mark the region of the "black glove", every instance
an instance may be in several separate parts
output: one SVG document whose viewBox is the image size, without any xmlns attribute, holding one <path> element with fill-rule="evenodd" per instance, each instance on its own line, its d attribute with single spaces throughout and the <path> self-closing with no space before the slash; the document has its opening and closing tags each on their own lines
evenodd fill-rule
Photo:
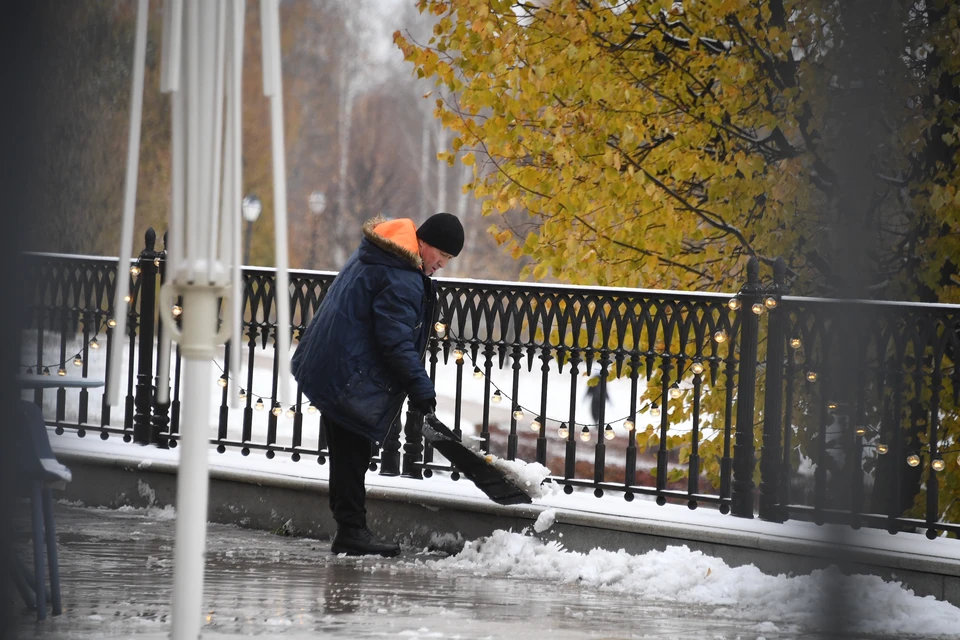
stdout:
<svg viewBox="0 0 960 640">
<path fill-rule="evenodd" d="M 435 413 L 436 405 L 436 399 L 434 395 L 433 397 L 421 398 L 409 398 L 409 404 L 411 408 L 422 415 L 426 415 Z"/>
</svg>

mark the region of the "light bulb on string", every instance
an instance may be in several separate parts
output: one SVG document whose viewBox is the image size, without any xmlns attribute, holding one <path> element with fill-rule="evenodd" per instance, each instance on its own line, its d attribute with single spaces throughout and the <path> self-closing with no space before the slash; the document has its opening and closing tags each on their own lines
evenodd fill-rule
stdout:
<svg viewBox="0 0 960 640">
<path fill-rule="evenodd" d="M 762 303 L 754 303 L 751 308 L 752 312 L 756 315 L 762 315 L 766 309 Z"/>
<path fill-rule="evenodd" d="M 691 366 L 691 370 L 695 375 L 699 375 L 703 373 L 704 367 L 701 361 L 698 360 L 693 362 Z"/>
<path fill-rule="evenodd" d="M 96 338 L 93 338 L 89 344 L 89 345 L 91 349 L 99 349 L 100 345 Z"/>
<path fill-rule="evenodd" d="M 141 269 L 137 266 L 132 266 L 130 269 L 130 274 L 133 276 L 137 276 L 141 274 Z"/>
<path fill-rule="evenodd" d="M 258 411 L 263 410 L 265 407 L 264 403 L 262 399 L 263 398 L 258 398 L 257 402 L 255 403 L 254 408 Z"/>
<path fill-rule="evenodd" d="M 910 454 L 906 460 L 907 464 L 911 467 L 917 467 L 920 463 L 920 457 L 916 454 Z"/>
<path fill-rule="evenodd" d="M 882 443 L 877 445 L 877 448 L 878 454 L 883 455 L 887 453 L 888 453 L 889 449 L 888 445 Z"/>
<path fill-rule="evenodd" d="M 484 376 L 483 372 L 481 371 L 479 367 L 475 366 L 474 370 L 473 375 L 475 379 L 482 379 Z"/>
<path fill-rule="evenodd" d="M 81 357 L 77 356 L 73 361 L 74 365 L 79 367 L 83 365 L 83 361 Z"/>
<path fill-rule="evenodd" d="M 778 302 L 776 298 L 772 296 L 769 296 L 764 299 L 764 304 L 767 309 L 773 310 L 778 306 Z"/>
<path fill-rule="evenodd" d="M 836 402 L 829 402 L 827 406 L 828 408 L 832 410 L 837 409 L 838 405 Z"/>
<path fill-rule="evenodd" d="M 635 424 L 633 420 L 628 419 L 624 423 L 624 428 L 628 431 L 633 431 L 635 428 Z"/>
<path fill-rule="evenodd" d="M 113 328 L 117 327 L 117 321 L 113 318 L 109 318 L 106 323 L 108 327 Z"/>
<path fill-rule="evenodd" d="M 67 374 L 67 372 L 65 368 L 61 367 L 58 370 L 58 376 L 66 376 Z"/>
<path fill-rule="evenodd" d="M 308 410 L 307 408 L 308 413 L 313 414 L 317 413 L 318 410 L 315 405 L 311 403 L 310 405 L 309 403 Z"/>
<path fill-rule="evenodd" d="M 566 423 L 561 423 L 558 429 L 558 433 L 559 437 L 564 438 L 568 438 L 569 434 L 569 430 Z"/>
<path fill-rule="evenodd" d="M 522 420 L 524 416 L 524 412 L 522 410 L 518 405 L 514 410 L 513 415 L 514 419 L 518 421 Z"/>
<path fill-rule="evenodd" d="M 863 427 L 858 427 L 855 431 L 856 435 L 858 436 L 862 436 L 866 434 L 866 429 Z"/>
<path fill-rule="evenodd" d="M 652 417 L 659 417 L 661 414 L 661 410 L 657 403 L 652 403 L 650 407 L 650 413 Z"/>
<path fill-rule="evenodd" d="M 158 257 L 154 259 L 154 266 L 159 268 L 160 264 L 161 261 L 159 257 Z"/>
<path fill-rule="evenodd" d="M 25 373 L 28 375 L 32 375 L 33 373 L 33 368 L 28 366 Z"/>
<path fill-rule="evenodd" d="M 806 377 L 807 381 L 811 382 L 815 382 L 818 378 L 818 374 L 814 371 L 811 370 L 806 373 Z"/>
<path fill-rule="evenodd" d="M 802 345 L 802 340 L 798 337 L 795 337 L 791 338 L 789 343 L 792 349 L 799 349 Z"/>
<path fill-rule="evenodd" d="M 539 432 L 541 428 L 541 419 L 538 417 L 533 420 L 530 425 L 530 429 L 535 432 Z"/>
<path fill-rule="evenodd" d="M 183 311 L 182 307 L 178 305 L 174 305 L 171 310 L 172 315 L 175 317 L 179 317 L 183 312 Z"/>
<path fill-rule="evenodd" d="M 217 383 L 221 388 L 226 388 L 228 384 L 228 381 L 225 375 L 223 375 L 218 378 Z"/>
<path fill-rule="evenodd" d="M 727 305 L 729 309 L 735 311 L 739 309 L 741 305 L 739 300 L 737 297 L 733 297 L 728 300 Z"/>
<path fill-rule="evenodd" d="M 728 336 L 725 331 L 721 329 L 716 331 L 713 336 L 714 341 L 718 343 L 722 343 L 726 341 Z"/>
<path fill-rule="evenodd" d="M 673 399 L 677 399 L 681 397 L 682 393 L 678 383 L 675 382 L 669 389 L 669 396 Z"/>
<path fill-rule="evenodd" d="M 614 439 L 616 435 L 614 430 L 610 424 L 607 424 L 604 430 L 604 437 L 606 440 L 610 440 Z"/>
<path fill-rule="evenodd" d="M 279 417 L 283 412 L 282 406 L 281 406 L 279 402 L 276 402 L 273 407 L 272 410 L 272 414 L 275 416 Z"/>
<path fill-rule="evenodd" d="M 132 296 L 128 294 L 124 296 L 124 301 L 129 304 L 130 303 L 132 302 Z"/>
<path fill-rule="evenodd" d="M 42 375 L 48 376 L 51 375 L 50 371 L 48 367 L 45 367 L 44 366 Z"/>
<path fill-rule="evenodd" d="M 294 418 L 296 414 L 296 410 L 294 406 L 290 406 L 290 407 L 286 412 L 286 416 L 289 418 Z"/>
<path fill-rule="evenodd" d="M 492 396 L 491 401 L 495 404 L 499 404 L 502 400 L 502 395 L 500 391 L 496 390 Z"/>
<path fill-rule="evenodd" d="M 455 359 L 458 364 L 462 363 L 464 358 L 464 352 L 460 349 L 456 349 L 453 351 L 453 355 Z"/>
<path fill-rule="evenodd" d="M 446 333 L 446 326 L 443 322 L 437 321 L 434 326 L 435 331 L 438 337 L 443 338 Z"/>
<path fill-rule="evenodd" d="M 238 396 L 239 400 L 245 400 L 247 396 L 246 392 L 244 389 L 240 389 Z"/>
<path fill-rule="evenodd" d="M 931 466 L 935 471 L 941 471 L 945 468 L 945 464 L 944 459 L 938 458 L 932 461 Z"/>
<path fill-rule="evenodd" d="M 580 439 L 584 442 L 588 442 L 591 438 L 589 427 L 584 426 L 581 431 L 580 435 Z"/>
</svg>

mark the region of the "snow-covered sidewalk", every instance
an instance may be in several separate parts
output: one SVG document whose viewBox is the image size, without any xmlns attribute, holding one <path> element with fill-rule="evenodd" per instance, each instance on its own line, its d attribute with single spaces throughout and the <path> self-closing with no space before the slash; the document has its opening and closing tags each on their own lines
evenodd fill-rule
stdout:
<svg viewBox="0 0 960 640">
<path fill-rule="evenodd" d="M 742 546 L 757 546 L 799 552 L 802 547 L 814 548 L 819 544 L 835 546 L 840 540 L 849 545 L 850 550 L 878 558 L 887 557 L 889 566 L 922 568 L 923 563 L 955 565 L 960 575 L 960 540 L 942 537 L 930 542 L 922 533 L 902 533 L 895 535 L 876 529 L 862 529 L 853 533 L 849 528 L 830 525 L 819 526 L 799 521 L 776 523 L 731 517 L 708 508 L 689 510 L 686 506 L 669 504 L 660 507 L 651 499 L 638 498 L 627 503 L 620 494 L 610 494 L 597 498 L 587 491 L 566 495 L 558 486 L 547 483 L 533 505 L 534 510 L 555 509 L 560 520 L 606 519 L 626 521 L 648 530 L 652 527 L 675 536 L 731 543 L 740 538 Z M 211 447 L 209 459 L 211 472 L 227 474 L 232 477 L 269 480 L 291 479 L 326 481 L 329 466 L 317 464 L 315 460 L 304 458 L 297 462 L 282 454 L 271 460 L 255 452 L 247 457 L 232 449 L 220 454 Z M 93 437 L 79 438 L 71 432 L 57 437 L 51 430 L 50 439 L 56 453 L 114 462 L 124 460 L 145 469 L 154 466 L 175 467 L 180 450 L 128 444 L 115 437 L 105 442 Z M 367 472 L 367 488 L 413 493 L 419 493 L 493 506 L 482 493 L 468 480 L 453 481 L 445 474 L 436 474 L 431 478 L 422 480 L 382 476 L 375 472 Z M 532 468 L 527 475 L 532 480 L 542 475 Z"/>
<path fill-rule="evenodd" d="M 854 606 L 848 612 L 857 632 L 875 637 L 956 637 L 960 609 L 930 597 L 920 597 L 900 584 L 865 575 L 845 577 L 835 568 L 800 576 L 766 575 L 752 565 L 735 567 L 684 546 L 683 540 L 711 541 L 746 547 L 815 555 L 819 544 L 824 552 L 860 558 L 872 558 L 889 567 L 960 567 L 960 541 L 944 538 L 929 542 L 922 534 L 891 534 L 876 530 L 862 530 L 843 541 L 848 547 L 837 550 L 837 541 L 850 530 L 800 522 L 774 523 L 736 518 L 707 509 L 690 510 L 678 505 L 657 506 L 654 501 L 638 499 L 630 503 L 613 494 L 598 499 L 588 492 L 567 495 L 549 482 L 532 506 L 497 508 L 467 480 L 453 481 L 443 473 L 426 480 L 382 476 L 368 473 L 369 491 L 397 495 L 419 495 L 485 509 L 525 509 L 537 522 L 522 532 L 497 531 L 490 536 L 467 544 L 463 551 L 449 558 L 411 561 L 421 571 L 482 577 L 533 580 L 552 590 L 563 584 L 599 592 L 625 593 L 644 601 L 710 607 L 713 615 L 735 618 L 747 612 L 755 623 L 745 637 L 792 637 L 781 633 L 820 628 L 825 594 L 842 595 Z M 113 464 L 122 463 L 144 469 L 174 469 L 179 451 L 125 444 L 118 439 L 79 438 L 74 434 L 50 435 L 55 451 L 64 461 L 79 458 Z M 210 449 L 211 474 L 266 483 L 296 480 L 325 482 L 328 466 L 304 459 L 296 463 L 283 455 L 270 460 L 260 455 L 243 456 L 236 451 L 219 454 Z M 564 548 L 562 539 L 550 533 L 556 522 L 581 524 L 677 538 L 679 542 L 663 551 L 632 555 L 623 551 L 595 549 L 583 553 Z M 541 474 L 532 464 L 528 469 L 519 468 L 519 477 L 534 480 Z"/>
</svg>

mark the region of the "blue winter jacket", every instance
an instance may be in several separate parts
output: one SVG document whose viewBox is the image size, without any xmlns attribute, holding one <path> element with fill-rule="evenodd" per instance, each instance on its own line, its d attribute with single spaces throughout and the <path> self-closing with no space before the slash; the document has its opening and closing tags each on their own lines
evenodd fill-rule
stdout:
<svg viewBox="0 0 960 640">
<path fill-rule="evenodd" d="M 292 359 L 292 372 L 304 393 L 321 411 L 324 416 L 380 445 L 400 412 L 405 395 L 417 400 L 435 398 L 435 389 L 421 361 L 432 324 L 436 295 L 433 281 L 423 273 L 416 238 L 416 227 L 410 219 L 386 221 L 378 218 L 364 224 L 362 242 L 332 283 L 318 311 L 305 332 Z"/>
</svg>

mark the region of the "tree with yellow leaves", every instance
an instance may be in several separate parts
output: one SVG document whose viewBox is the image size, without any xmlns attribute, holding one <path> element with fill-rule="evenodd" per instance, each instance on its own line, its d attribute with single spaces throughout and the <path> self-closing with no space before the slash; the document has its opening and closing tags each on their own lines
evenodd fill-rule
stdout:
<svg viewBox="0 0 960 640">
<path fill-rule="evenodd" d="M 500 241 L 535 258 L 534 280 L 548 274 L 577 283 L 732 289 L 741 283 L 745 255 L 767 261 L 784 256 L 795 292 L 831 293 L 845 288 L 835 262 L 849 250 L 836 240 L 866 238 L 860 285 L 875 295 L 959 301 L 954 255 L 960 254 L 957 105 L 960 64 L 957 6 L 945 2 L 843 3 L 812 1 L 703 0 L 680 2 L 621 0 L 563 0 L 527 2 L 500 0 L 420 0 L 419 9 L 438 18 L 430 43 L 416 44 L 397 33 L 394 38 L 420 76 L 435 77 L 441 90 L 435 113 L 455 134 L 447 159 L 479 164 L 473 187 L 488 213 L 524 208 L 537 224 L 532 232 L 493 229 Z M 863 117 L 863 135 L 869 139 L 859 167 L 848 166 L 841 100 L 852 92 L 875 108 Z M 884 38 L 860 43 L 847 32 L 863 18 Z M 851 52 L 872 57 L 878 73 L 845 66 Z"/>
<path fill-rule="evenodd" d="M 517 256 L 528 255 L 535 261 L 527 274 L 537 281 L 548 275 L 580 284 L 732 290 L 740 287 L 748 256 L 767 264 L 783 256 L 793 293 L 960 302 L 960 28 L 960 6 L 941 0 L 891 2 L 798 0 L 529 0 L 419 0 L 418 7 L 436 19 L 433 38 L 422 44 L 396 33 L 394 39 L 419 76 L 437 79 L 436 116 L 456 134 L 444 158 L 475 166 L 473 188 L 487 215 L 525 209 L 532 221 L 530 226 L 494 225 L 490 231 Z M 960 441 L 956 407 L 947 398 L 941 406 L 945 443 Z M 953 520 L 960 518 L 960 485 L 947 477 L 941 501 Z M 812 403 L 799 407 L 798 440 L 806 448 L 816 421 Z M 950 352 L 944 364 L 952 369 L 957 354 Z"/>
</svg>

